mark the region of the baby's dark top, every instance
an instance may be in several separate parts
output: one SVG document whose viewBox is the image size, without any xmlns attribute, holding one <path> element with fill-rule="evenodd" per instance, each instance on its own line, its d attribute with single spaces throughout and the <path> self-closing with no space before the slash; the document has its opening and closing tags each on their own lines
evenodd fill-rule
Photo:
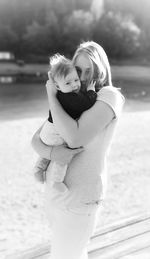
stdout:
<svg viewBox="0 0 150 259">
<path fill-rule="evenodd" d="M 74 119 L 78 119 L 85 110 L 87 110 L 93 106 L 96 101 L 97 95 L 93 90 L 90 90 L 86 92 L 82 92 L 76 93 L 74 92 L 64 93 L 60 91 L 57 92 L 57 98 L 65 111 Z M 51 117 L 51 113 L 49 110 L 49 116 L 48 120 L 49 122 L 53 122 L 52 115 Z"/>
</svg>

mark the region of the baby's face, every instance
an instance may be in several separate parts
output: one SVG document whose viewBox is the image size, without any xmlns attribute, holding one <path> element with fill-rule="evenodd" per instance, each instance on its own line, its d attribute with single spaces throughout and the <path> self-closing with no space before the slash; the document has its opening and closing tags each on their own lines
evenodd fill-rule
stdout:
<svg viewBox="0 0 150 259">
<path fill-rule="evenodd" d="M 59 90 L 64 93 L 75 92 L 79 92 L 81 85 L 76 69 L 72 69 L 70 73 L 65 77 L 57 77 L 56 76 L 55 81 L 57 85 Z"/>
</svg>

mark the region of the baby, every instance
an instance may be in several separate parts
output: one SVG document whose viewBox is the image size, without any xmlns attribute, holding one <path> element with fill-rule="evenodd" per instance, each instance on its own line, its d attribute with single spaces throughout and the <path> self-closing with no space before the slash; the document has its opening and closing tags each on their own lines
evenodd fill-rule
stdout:
<svg viewBox="0 0 150 259">
<path fill-rule="evenodd" d="M 75 67 L 73 66 L 72 61 L 61 55 L 56 54 L 50 58 L 50 71 L 49 73 L 57 89 L 57 98 L 65 111 L 74 119 L 78 120 L 82 113 L 86 110 L 92 107 L 96 101 L 97 95 L 94 88 L 94 84 L 92 83 L 88 86 L 86 92 L 80 92 L 81 85 L 79 77 Z M 59 134 L 56 129 L 52 118 L 50 110 L 49 113 L 49 117 L 43 126 L 40 135 L 41 140 L 47 145 L 53 146 L 65 144 L 64 140 Z M 56 162 L 51 162 L 50 171 L 51 169 L 51 181 L 53 188 L 62 193 L 69 191 L 67 187 L 63 182 L 65 177 L 68 165 L 66 164 L 63 165 Z M 43 182 L 45 181 L 45 173 L 49 168 L 50 161 L 44 158 L 40 157 L 36 163 L 34 171 L 35 176 L 38 181 Z"/>
</svg>

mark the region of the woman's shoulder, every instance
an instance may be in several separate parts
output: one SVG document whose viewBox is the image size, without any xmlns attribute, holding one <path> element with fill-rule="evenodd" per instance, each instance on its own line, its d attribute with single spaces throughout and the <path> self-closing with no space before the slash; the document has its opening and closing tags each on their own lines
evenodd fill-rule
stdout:
<svg viewBox="0 0 150 259">
<path fill-rule="evenodd" d="M 121 94 L 121 89 L 113 86 L 111 86 L 107 85 L 109 86 L 105 86 L 100 89 L 97 93 L 97 100 L 100 100 L 105 97 L 108 99 L 111 98 L 109 99 L 114 98 L 112 99 L 117 98 L 121 98 L 124 103 L 124 101 L 125 99 L 122 93 Z"/>
<path fill-rule="evenodd" d="M 104 86 L 101 88 L 100 89 L 97 93 L 99 95 L 102 93 L 108 93 L 106 92 L 115 93 L 121 93 L 120 89 L 121 91 L 121 89 L 114 86 L 108 85 L 109 86 Z"/>
<path fill-rule="evenodd" d="M 123 107 L 125 100 L 125 99 L 121 92 L 119 88 L 112 86 L 104 86 L 106 87 L 102 87 L 97 93 L 97 101 L 101 101 L 105 103 L 110 107 L 111 107 L 116 115 L 119 115 Z"/>
</svg>

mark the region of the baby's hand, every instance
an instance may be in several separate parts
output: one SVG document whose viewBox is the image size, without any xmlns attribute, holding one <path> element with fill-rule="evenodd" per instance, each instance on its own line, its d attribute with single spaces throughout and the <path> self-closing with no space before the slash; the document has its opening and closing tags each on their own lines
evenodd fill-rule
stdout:
<svg viewBox="0 0 150 259">
<path fill-rule="evenodd" d="M 49 79 L 49 80 L 46 81 L 46 89 L 51 88 L 52 88 L 54 84 L 53 81 Z"/>
<path fill-rule="evenodd" d="M 95 91 L 95 87 L 96 81 L 93 81 L 93 79 L 89 85 L 88 84 L 87 91 L 91 90 Z"/>
</svg>

